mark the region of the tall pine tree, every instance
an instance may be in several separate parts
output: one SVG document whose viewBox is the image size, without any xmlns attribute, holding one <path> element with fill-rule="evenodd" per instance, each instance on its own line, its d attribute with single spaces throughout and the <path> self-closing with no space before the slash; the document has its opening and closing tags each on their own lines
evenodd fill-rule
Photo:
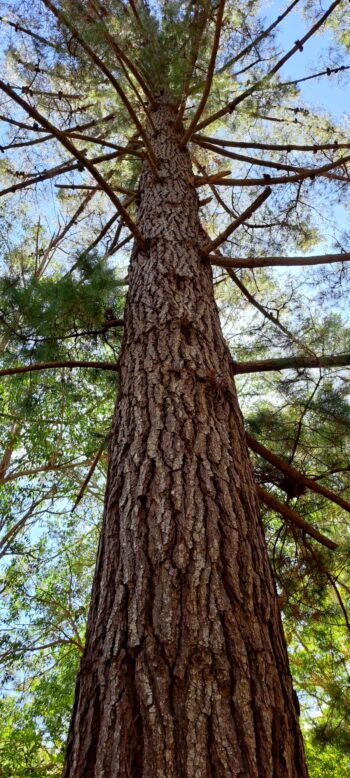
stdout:
<svg viewBox="0 0 350 778">
<path fill-rule="evenodd" d="M 256 3 L 163 2 L 41 2 L 33 5 L 11 4 L 12 16 L 2 21 L 21 42 L 8 50 L 8 79 L 0 80 L 4 98 L 3 119 L 12 133 L 3 147 L 4 196 L 18 209 L 19 217 L 3 280 L 3 376 L 13 375 L 20 396 L 27 373 L 34 378 L 24 394 L 28 413 L 51 392 L 61 402 L 78 402 L 85 388 L 71 379 L 57 392 L 57 372 L 70 367 L 105 371 L 109 397 L 118 378 L 118 397 L 112 427 L 94 434 L 87 406 L 80 434 L 90 436 L 86 476 L 79 486 L 74 508 L 80 504 L 109 443 L 105 505 L 85 643 L 80 665 L 64 771 L 64 778 L 218 776 L 307 776 L 296 695 L 293 690 L 279 608 L 298 575 L 283 568 L 283 543 L 276 567 L 279 597 L 272 577 L 259 511 L 259 502 L 283 520 L 302 550 L 294 568 L 300 573 L 307 564 L 326 577 L 343 604 L 329 558 L 339 541 L 325 534 L 311 499 L 325 498 L 345 512 L 350 504 L 317 474 L 295 466 L 295 453 L 307 436 L 302 423 L 307 412 L 321 415 L 332 401 L 330 387 L 315 399 L 318 384 L 293 396 L 293 379 L 277 388 L 297 410 L 287 419 L 280 409 L 276 451 L 265 445 L 275 421 L 270 407 L 250 405 L 245 433 L 233 376 L 277 370 L 343 367 L 350 363 L 348 349 L 325 349 L 327 331 L 305 317 L 300 327 L 297 290 L 280 294 L 276 312 L 274 281 L 268 268 L 334 264 L 343 271 L 350 256 L 342 244 L 335 253 L 304 257 L 317 236 L 309 215 L 317 189 L 340 193 L 347 184 L 350 141 L 326 119 L 321 121 L 298 102 L 297 81 L 282 82 L 279 72 L 342 7 L 338 0 L 322 13 L 311 7 L 308 32 L 280 57 L 274 49 L 274 29 L 299 5 L 296 0 L 266 28 L 261 24 Z M 242 315 L 248 331 L 250 310 L 265 322 L 253 348 L 266 358 L 239 361 L 224 340 L 213 286 L 222 279 L 216 268 L 224 269 L 234 284 L 238 316 L 243 299 L 250 304 Z M 48 240 L 45 224 L 53 219 L 53 206 L 42 201 L 40 219 L 33 228 L 34 203 L 25 195 L 48 182 L 56 187 L 66 219 Z M 26 502 L 20 519 L 4 528 L 3 545 L 7 550 L 41 504 L 55 495 L 55 485 Z M 24 429 L 14 417 L 1 464 L 4 480 Z M 127 277 L 116 279 L 108 262 L 127 245 L 132 246 Z M 88 357 L 97 337 L 110 349 L 109 333 L 124 331 L 111 342 L 118 359 Z M 258 269 L 271 304 L 260 303 L 252 274 Z M 247 447 L 257 456 L 258 487 L 254 480 Z M 40 472 L 51 473 L 61 466 L 51 456 Z M 306 491 L 311 510 L 297 509 Z M 344 66 L 334 62 L 324 72 L 330 76 Z M 314 437 L 315 461 L 323 443 Z M 34 383 L 49 370 L 47 384 Z M 121 291 L 128 287 L 123 315 Z M 66 434 L 61 429 L 60 448 L 64 450 Z M 28 478 L 36 463 L 21 472 Z M 38 434 L 34 451 L 44 445 Z"/>
</svg>

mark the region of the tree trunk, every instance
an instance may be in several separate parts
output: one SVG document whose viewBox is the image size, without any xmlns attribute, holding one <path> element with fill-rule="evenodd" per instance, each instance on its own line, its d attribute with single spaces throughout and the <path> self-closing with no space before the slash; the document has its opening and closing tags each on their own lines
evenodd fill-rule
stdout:
<svg viewBox="0 0 350 778">
<path fill-rule="evenodd" d="M 188 151 L 178 148 L 182 129 L 174 127 L 175 112 L 164 100 L 152 114 L 157 131 L 152 137 L 161 179 L 156 181 L 146 161 L 140 180 L 138 226 L 147 243 L 133 252 L 125 317 L 125 333 L 120 362 L 120 387 L 113 428 L 104 515 L 87 632 L 86 647 L 79 672 L 64 778 L 305 778 L 307 774 L 285 643 L 259 515 L 258 503 L 246 446 L 242 421 L 231 376 L 230 355 L 223 339 L 214 298 L 211 268 L 200 252 L 207 239 L 198 219 L 198 203 Z"/>
</svg>

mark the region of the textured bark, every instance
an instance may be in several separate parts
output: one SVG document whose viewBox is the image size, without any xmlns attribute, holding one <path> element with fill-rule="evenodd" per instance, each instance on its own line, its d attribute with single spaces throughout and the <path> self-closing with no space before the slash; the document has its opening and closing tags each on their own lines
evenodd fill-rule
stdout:
<svg viewBox="0 0 350 778">
<path fill-rule="evenodd" d="M 152 139 L 162 180 L 156 181 L 146 161 L 140 181 L 138 228 L 147 241 L 133 252 L 120 367 L 120 392 L 115 414 L 104 515 L 85 648 L 78 680 L 64 778 L 305 778 L 307 774 L 284 638 L 259 515 L 257 498 L 247 451 L 242 421 L 231 376 L 230 357 L 221 332 L 209 261 L 202 258 L 202 249 L 208 240 L 199 223 L 198 202 L 188 152 L 178 146 L 184 128 L 174 128 L 175 113 L 165 103 L 152 113 L 157 133 Z"/>
</svg>

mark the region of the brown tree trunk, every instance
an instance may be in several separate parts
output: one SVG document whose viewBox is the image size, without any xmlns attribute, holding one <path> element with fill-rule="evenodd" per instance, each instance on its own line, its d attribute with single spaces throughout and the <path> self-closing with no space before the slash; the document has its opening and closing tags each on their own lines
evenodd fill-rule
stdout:
<svg viewBox="0 0 350 778">
<path fill-rule="evenodd" d="M 125 318 L 125 332 L 120 364 L 120 388 L 113 429 L 104 516 L 84 654 L 78 680 L 64 778 L 305 778 L 307 774 L 285 643 L 259 515 L 258 503 L 246 446 L 242 420 L 231 376 L 230 356 L 223 339 L 214 298 L 210 263 L 202 259 L 201 247 L 208 241 L 199 223 L 198 203 L 188 151 L 178 147 L 181 130 L 174 127 L 175 113 L 164 102 L 152 113 L 157 132 L 152 139 L 162 180 L 156 181 L 146 162 L 141 176 L 138 227 L 146 239 L 145 248 L 134 248 Z"/>
</svg>

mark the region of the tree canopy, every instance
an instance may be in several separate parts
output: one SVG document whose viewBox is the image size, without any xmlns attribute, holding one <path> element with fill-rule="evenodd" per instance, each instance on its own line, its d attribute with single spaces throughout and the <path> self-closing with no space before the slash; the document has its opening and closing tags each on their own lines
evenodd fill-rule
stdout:
<svg viewBox="0 0 350 778">
<path fill-rule="evenodd" d="M 128 259 L 133 240 L 143 241 L 135 223 L 139 176 L 144 158 L 158 174 L 150 135 L 150 104 L 164 92 L 178 108 L 186 130 L 181 142 L 189 147 L 200 201 L 202 224 L 208 236 L 206 259 L 212 264 L 218 308 L 232 356 L 232 375 L 237 383 L 289 649 L 291 666 L 299 697 L 311 777 L 342 778 L 350 763 L 349 696 L 349 524 L 350 500 L 348 367 L 350 363 L 350 335 L 348 306 L 350 245 L 344 217 L 348 203 L 350 148 L 348 120 L 333 118 L 330 105 L 316 111 L 302 96 L 305 79 L 344 84 L 349 63 L 349 12 L 345 2 L 337 0 L 328 6 L 296 0 L 266 17 L 264 6 L 254 0 L 146 2 L 142 0 L 12 1 L 1 4 L 3 36 L 0 117 L 1 383 L 0 448 L 1 637 L 3 696 L 0 705 L 0 776 L 59 777 L 75 680 L 82 645 L 103 500 L 111 419 L 116 396 L 124 303 L 128 285 Z M 278 35 L 279 26 L 292 22 L 302 12 L 306 34 L 281 52 Z M 302 63 L 308 42 L 326 28 L 330 45 L 320 44 L 319 68 L 310 73 Z M 287 62 L 294 78 L 284 76 Z"/>
</svg>

